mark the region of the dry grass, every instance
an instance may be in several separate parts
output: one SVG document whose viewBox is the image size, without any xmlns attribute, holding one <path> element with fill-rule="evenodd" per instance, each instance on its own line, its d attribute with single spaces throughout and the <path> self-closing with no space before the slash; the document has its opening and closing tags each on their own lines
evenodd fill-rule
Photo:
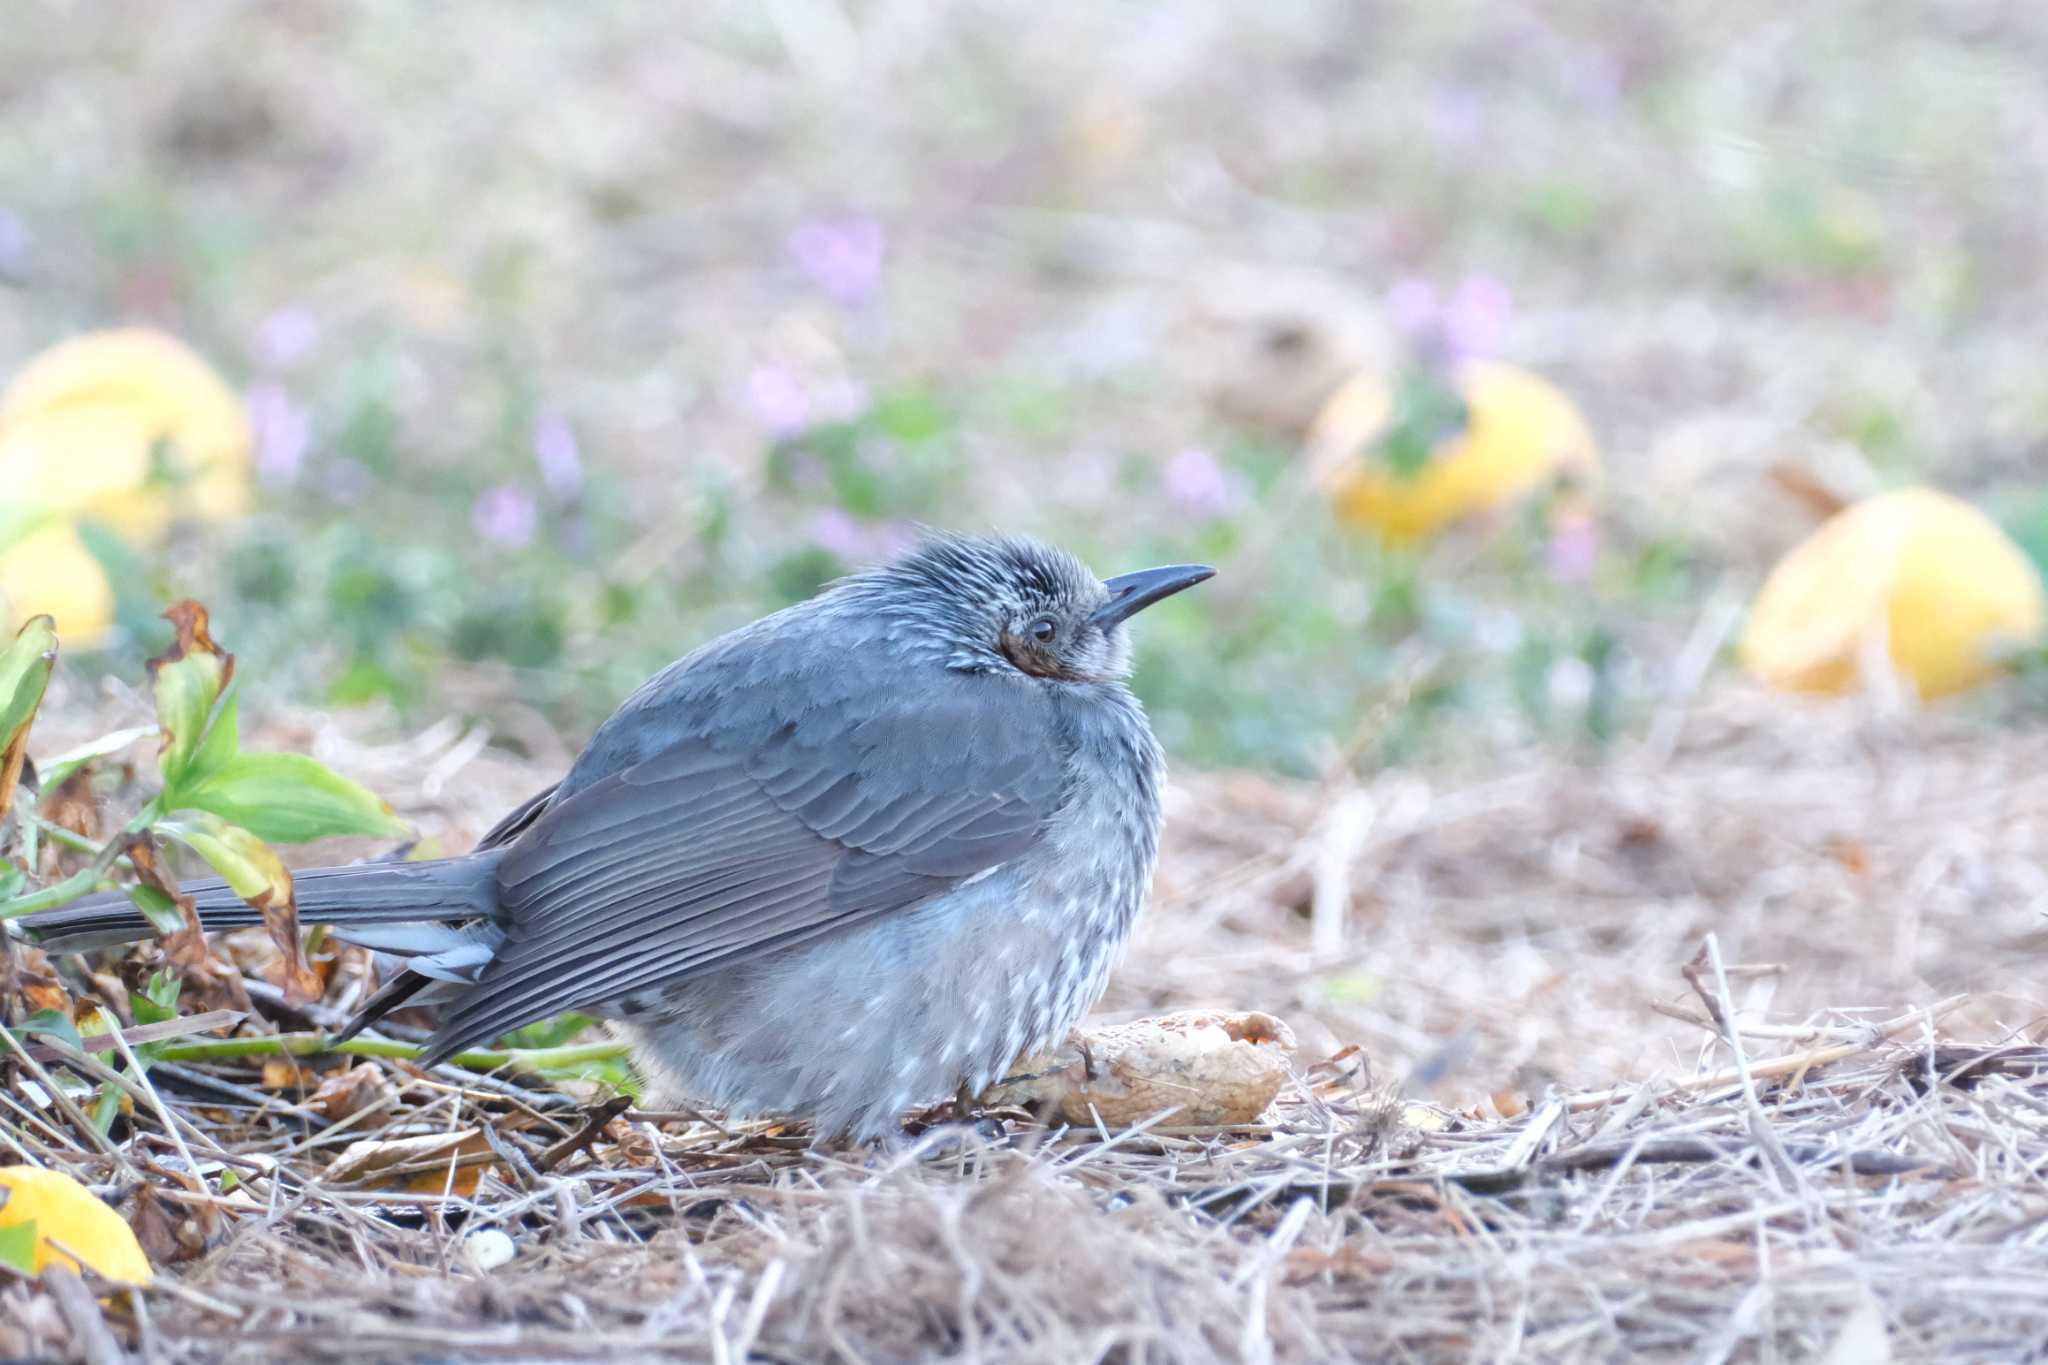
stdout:
<svg viewBox="0 0 2048 1365">
<path fill-rule="evenodd" d="M 1322 789 L 1207 776 L 1178 784 L 1156 907 L 1105 1012 L 1212 1003 L 1279 1011 L 1303 1032 L 1302 1074 L 1260 1128 L 1049 1133 L 1013 1112 L 1001 1144 L 939 1131 L 903 1152 L 812 1151 L 798 1134 L 626 1110 L 596 1124 L 566 1095 L 390 1062 L 357 1074 L 359 1116 L 240 1063 L 165 1072 L 110 1156 L 56 1114 L 11 1107 L 6 1130 L 31 1158 L 73 1168 L 132 1212 L 154 1199 L 158 1236 L 198 1252 L 110 1318 L 143 1358 L 895 1360 L 1766 1359 L 2019 1359 L 2048 1345 L 2048 1054 L 2038 1040 L 2039 871 L 2048 858 L 2041 738 L 1838 707 L 1798 713 L 1729 685 L 1603 763 L 1545 760 L 1471 780 L 1397 772 Z M 426 827 L 463 839 L 537 774 L 444 731 L 390 747 L 364 746 L 328 722 L 284 717 L 274 730 L 377 782 Z M 62 1301 L 8 1286 L 0 1353 L 74 1350 Z M 411 1174 L 339 1181 L 333 1159 L 361 1138 L 427 1140 Z M 243 1173 L 236 1194 L 189 1193 L 184 1154 Z M 516 1257 L 479 1271 L 470 1239 L 489 1228 L 510 1234 Z M 316 1058 L 308 1088 L 341 1072 Z"/>
</svg>

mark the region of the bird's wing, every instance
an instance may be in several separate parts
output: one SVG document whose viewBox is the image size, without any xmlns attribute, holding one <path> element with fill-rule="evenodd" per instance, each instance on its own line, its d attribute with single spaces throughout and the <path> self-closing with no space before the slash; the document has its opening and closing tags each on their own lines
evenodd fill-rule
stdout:
<svg viewBox="0 0 2048 1365">
<path fill-rule="evenodd" d="M 531 796 L 505 815 L 477 841 L 476 849 L 481 850 L 505 846 L 534 823 L 554 798 L 560 783 L 555 783 Z"/>
<path fill-rule="evenodd" d="M 1053 704 L 1031 685 L 945 675 L 938 683 L 840 687 L 796 720 L 769 713 L 754 725 L 715 725 L 551 805 L 512 846 L 497 869 L 506 940 L 477 986 L 444 1016 L 434 1050 L 450 1050 L 562 1010 L 595 1006 L 942 894 L 1022 853 L 1036 841 L 1061 800 L 1065 776 Z"/>
</svg>

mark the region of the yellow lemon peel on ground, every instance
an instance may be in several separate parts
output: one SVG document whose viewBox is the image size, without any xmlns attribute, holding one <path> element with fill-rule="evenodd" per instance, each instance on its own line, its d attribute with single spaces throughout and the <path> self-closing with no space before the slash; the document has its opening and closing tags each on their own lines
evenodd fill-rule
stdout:
<svg viewBox="0 0 2048 1365">
<path fill-rule="evenodd" d="M 81 1260 L 108 1280 L 137 1285 L 150 1283 L 153 1269 L 126 1221 L 71 1176 L 59 1171 L 27 1166 L 0 1167 L 0 1227 L 13 1227 L 33 1220 L 37 1235 L 33 1269 L 38 1275 L 52 1263 L 77 1269 Z"/>
<path fill-rule="evenodd" d="M 84 334 L 56 345 L 31 360 L 0 393 L 0 485 L 17 505 L 69 515 L 91 515 L 134 539 L 157 536 L 174 513 L 216 520 L 239 515 L 247 506 L 253 437 L 239 398 L 205 360 L 177 338 L 150 329 L 130 328 Z M 174 486 L 167 489 L 147 483 L 158 443 L 163 443 Z"/>
<path fill-rule="evenodd" d="M 1326 403 L 1307 439 L 1312 468 L 1344 520 L 1370 528 L 1395 545 L 1420 542 L 1467 518 L 1509 506 L 1554 480 L 1568 477 L 1586 486 L 1598 481 L 1599 454 L 1589 426 L 1569 397 L 1549 381 L 1518 367 L 1496 362 L 1471 362 L 1459 370 L 1455 384 L 1470 413 L 1466 428 L 1443 443 L 1420 470 L 1405 476 L 1374 461 L 1369 448 L 1390 418 L 1393 399 L 1384 381 L 1362 373 L 1346 383 Z"/>
<path fill-rule="evenodd" d="M 70 647 L 89 647 L 104 637 L 114 621 L 115 595 L 103 568 L 68 523 L 49 523 L 0 549 L 0 629 L 9 632 L 31 616 L 47 613 L 54 618 L 59 636 Z"/>
<path fill-rule="evenodd" d="M 1999 670 L 2001 651 L 2037 642 L 2048 622 L 2048 603 L 2039 574 L 2024 552 L 1985 514 L 1960 499 L 1929 488 L 1911 486 L 1866 499 L 1833 516 L 1779 562 L 1760 591 L 1740 651 L 1743 665 L 1757 679 L 1783 690 L 1840 695 L 1862 686 L 1864 660 L 1880 647 L 1898 676 L 1929 700 L 1982 684 Z"/>
</svg>

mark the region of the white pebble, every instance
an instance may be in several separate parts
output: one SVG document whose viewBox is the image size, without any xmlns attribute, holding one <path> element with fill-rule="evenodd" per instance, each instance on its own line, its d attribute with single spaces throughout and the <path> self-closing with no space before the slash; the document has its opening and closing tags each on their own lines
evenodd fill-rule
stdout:
<svg viewBox="0 0 2048 1365">
<path fill-rule="evenodd" d="M 512 1261 L 517 1253 L 515 1244 L 509 1235 L 497 1228 L 486 1228 L 470 1234 L 464 1238 L 463 1249 L 472 1267 L 480 1273 L 487 1273 Z"/>
</svg>

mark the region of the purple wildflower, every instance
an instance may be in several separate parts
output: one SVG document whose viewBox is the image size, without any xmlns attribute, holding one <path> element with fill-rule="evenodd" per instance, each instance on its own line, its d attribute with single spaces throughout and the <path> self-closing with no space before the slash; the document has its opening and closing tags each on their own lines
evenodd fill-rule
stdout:
<svg viewBox="0 0 2048 1365">
<path fill-rule="evenodd" d="M 264 368 L 274 370 L 288 369 L 305 356 L 317 342 L 320 330 L 318 320 L 310 310 L 300 305 L 286 305 L 273 311 L 259 324 L 255 339 L 255 348 L 259 364 Z"/>
<path fill-rule="evenodd" d="M 1227 469 L 1207 449 L 1191 448 L 1177 453 L 1166 462 L 1162 472 L 1162 482 L 1169 501 L 1184 515 L 1201 519 L 1216 519 L 1235 511 L 1243 504 L 1248 490 L 1243 476 Z"/>
<path fill-rule="evenodd" d="M 1573 514 L 1561 519 L 1554 528 L 1545 545 L 1545 559 L 1547 570 L 1554 581 L 1564 584 L 1581 583 L 1590 576 L 1597 560 L 1599 548 L 1598 528 L 1591 515 Z"/>
<path fill-rule="evenodd" d="M 1492 276 L 1474 275 L 1462 281 L 1443 312 L 1442 323 L 1447 350 L 1454 362 L 1495 354 L 1503 338 L 1512 306 L 1510 294 L 1505 285 Z"/>
<path fill-rule="evenodd" d="M 29 275 L 33 253 L 32 237 L 25 222 L 19 216 L 4 208 L 0 208 L 0 278 L 24 279 Z"/>
<path fill-rule="evenodd" d="M 509 549 L 523 548 L 532 540 L 538 524 L 538 510 L 532 496 L 512 485 L 498 485 L 480 494 L 472 509 L 472 526 L 479 537 L 488 542 Z"/>
<path fill-rule="evenodd" d="M 811 401 L 798 377 L 787 368 L 777 365 L 763 365 L 751 370 L 746 382 L 746 401 L 757 420 L 773 435 L 779 439 L 799 432 L 808 424 L 811 413 Z"/>
<path fill-rule="evenodd" d="M 306 411 L 296 403 L 284 386 L 273 381 L 261 381 L 251 387 L 246 396 L 245 407 L 254 438 L 256 470 L 259 480 L 276 488 L 289 485 L 299 478 L 310 442 L 310 421 Z"/>
<path fill-rule="evenodd" d="M 573 499 L 582 489 L 583 472 L 579 446 L 572 427 L 560 413 L 551 411 L 540 416 L 534 426 L 532 444 L 543 485 L 552 496 L 563 500 Z"/>
<path fill-rule="evenodd" d="M 810 524 L 811 539 L 820 547 L 844 562 L 857 562 L 864 558 L 869 548 L 869 537 L 855 519 L 841 508 L 829 507 L 816 512 Z"/>
<path fill-rule="evenodd" d="M 1429 334 L 1440 322 L 1440 310 L 1435 289 L 1428 281 L 1414 276 L 1407 276 L 1396 281 L 1388 291 L 1387 306 L 1391 322 L 1402 335 L 1412 340 Z"/>
<path fill-rule="evenodd" d="M 836 219 L 821 219 L 801 225 L 789 234 L 786 247 L 798 269 L 816 286 L 842 305 L 854 306 L 870 300 L 879 288 L 885 251 L 885 235 L 881 224 L 873 218 L 856 216 Z"/>
</svg>

